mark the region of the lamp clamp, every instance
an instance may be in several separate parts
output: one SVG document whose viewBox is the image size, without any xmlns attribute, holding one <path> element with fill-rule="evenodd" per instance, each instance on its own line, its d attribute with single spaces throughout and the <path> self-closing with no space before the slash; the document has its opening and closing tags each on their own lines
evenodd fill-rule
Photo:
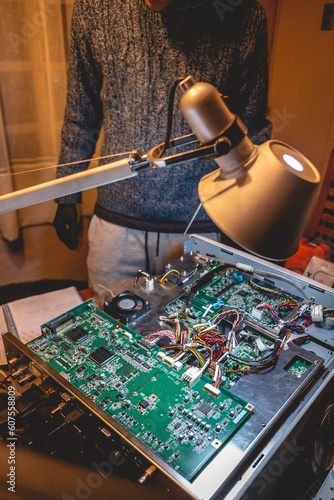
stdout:
<svg viewBox="0 0 334 500">
<path fill-rule="evenodd" d="M 204 160 L 210 160 L 227 154 L 235 147 L 236 147 L 247 134 L 247 129 L 237 115 L 229 127 L 225 130 L 216 138 L 208 143 L 202 144 L 196 138 L 195 134 L 190 134 L 173 139 L 169 141 L 166 148 L 164 143 L 160 144 L 148 152 L 147 157 L 148 161 L 153 165 L 159 168 L 163 168 L 172 165 L 174 165 L 191 160 L 199 159 Z M 181 146 L 185 146 L 194 143 L 198 145 L 193 149 L 172 155 L 166 156 L 161 158 L 162 151 L 166 151 Z"/>
<path fill-rule="evenodd" d="M 150 166 L 150 164 L 147 159 L 147 155 L 143 154 L 140 150 L 133 150 L 130 154 L 128 158 L 129 166 L 132 172 L 137 172 L 141 170 Z"/>
</svg>

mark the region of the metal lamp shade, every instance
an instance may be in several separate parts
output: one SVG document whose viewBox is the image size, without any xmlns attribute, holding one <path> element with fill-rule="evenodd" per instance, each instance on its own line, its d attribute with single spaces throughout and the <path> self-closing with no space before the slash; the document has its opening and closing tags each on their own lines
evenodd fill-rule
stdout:
<svg viewBox="0 0 334 500">
<path fill-rule="evenodd" d="M 240 177 L 231 179 L 224 179 L 222 170 L 218 169 L 202 178 L 198 188 L 200 200 L 209 216 L 222 231 L 240 245 L 255 254 L 273 260 L 283 260 L 296 253 L 320 180 L 320 176 L 317 170 L 310 161 L 295 149 L 286 144 L 273 140 L 265 143 L 257 148 L 257 157 Z"/>
</svg>

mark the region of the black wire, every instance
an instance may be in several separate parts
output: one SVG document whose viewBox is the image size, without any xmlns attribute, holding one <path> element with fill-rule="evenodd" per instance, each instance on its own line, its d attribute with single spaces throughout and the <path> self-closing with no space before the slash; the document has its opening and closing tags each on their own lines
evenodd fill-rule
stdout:
<svg viewBox="0 0 334 500">
<path fill-rule="evenodd" d="M 240 358 L 229 353 L 229 358 L 233 361 L 246 365 L 251 367 L 251 371 L 257 369 L 259 370 L 267 368 L 277 361 L 278 357 L 278 353 L 281 343 L 279 340 L 275 340 L 274 349 L 270 352 L 266 354 L 258 360 L 251 360 Z"/>
<path fill-rule="evenodd" d="M 145 269 L 148 274 L 150 274 L 150 261 L 148 245 L 148 231 L 145 231 L 145 253 L 146 265 L 145 263 L 146 268 Z"/>
<path fill-rule="evenodd" d="M 180 82 L 184 80 L 184 78 L 179 78 L 174 81 L 170 90 L 168 106 L 168 117 L 167 122 L 166 135 L 164 145 L 162 150 L 158 157 L 161 157 L 165 152 L 169 145 L 170 138 L 172 129 L 173 115 L 173 111 L 175 95 L 176 90 Z"/>
</svg>

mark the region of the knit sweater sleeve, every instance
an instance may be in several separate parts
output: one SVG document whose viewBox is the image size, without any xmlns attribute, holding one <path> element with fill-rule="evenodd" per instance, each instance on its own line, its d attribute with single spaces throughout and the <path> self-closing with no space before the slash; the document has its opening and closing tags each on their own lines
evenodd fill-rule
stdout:
<svg viewBox="0 0 334 500">
<path fill-rule="evenodd" d="M 266 119 L 267 109 L 268 87 L 268 39 L 267 18 L 264 9 L 258 5 L 255 16 L 248 20 L 244 30 L 244 36 L 241 37 L 239 49 L 238 76 L 239 81 L 236 87 L 238 90 L 235 102 L 234 110 L 241 117 L 248 128 L 248 135 L 254 144 L 260 144 L 270 139 L 272 127 L 272 123 Z"/>
<path fill-rule="evenodd" d="M 71 41 L 67 88 L 67 96 L 65 113 L 61 136 L 61 148 L 58 165 L 90 159 L 94 152 L 102 123 L 102 106 L 100 96 L 102 77 L 92 52 L 92 48 L 89 38 L 92 27 L 84 21 L 82 4 L 85 4 L 81 0 L 77 0 L 74 4 L 71 28 Z M 57 166 L 57 178 L 85 170 L 90 162 L 64 166 Z M 81 203 L 81 192 L 56 199 L 57 203 Z"/>
</svg>

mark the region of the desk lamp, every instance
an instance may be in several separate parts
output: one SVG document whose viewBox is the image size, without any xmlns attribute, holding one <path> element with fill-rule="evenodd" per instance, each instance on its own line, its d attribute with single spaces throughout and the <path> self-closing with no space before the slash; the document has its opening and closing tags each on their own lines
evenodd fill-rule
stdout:
<svg viewBox="0 0 334 500">
<path fill-rule="evenodd" d="M 319 173 L 309 160 L 291 146 L 275 140 L 271 140 L 259 146 L 254 146 L 247 136 L 247 129 L 238 116 L 231 113 L 217 89 L 207 82 L 195 82 L 192 76 L 177 81 L 171 96 L 178 86 L 183 93 L 180 104 L 181 110 L 193 133 L 173 140 L 169 139 L 171 127 L 169 122 L 165 143 L 157 146 L 145 155 L 135 151 L 127 158 L 86 171 L 71 175 L 8 194 L 0 196 L 0 214 L 69 194 L 136 176 L 144 168 L 164 168 L 194 159 L 215 159 L 219 168 L 201 179 L 198 190 L 200 199 L 208 215 L 219 228 L 237 243 L 254 254 L 273 260 L 284 260 L 297 251 L 300 239 L 320 181 Z M 168 156 L 162 156 L 167 150 L 196 142 L 196 148 Z"/>
</svg>

